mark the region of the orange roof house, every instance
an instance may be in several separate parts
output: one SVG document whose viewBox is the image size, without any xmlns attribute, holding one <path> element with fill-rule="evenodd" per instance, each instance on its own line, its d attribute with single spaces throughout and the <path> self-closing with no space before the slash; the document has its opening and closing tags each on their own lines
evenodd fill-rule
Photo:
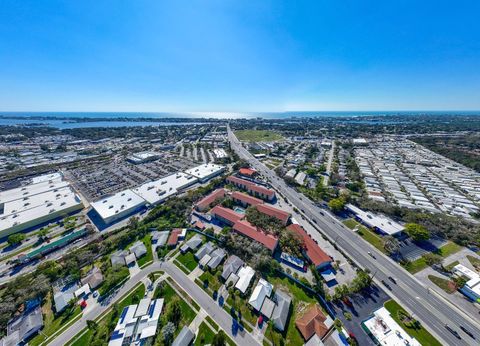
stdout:
<svg viewBox="0 0 480 346">
<path fill-rule="evenodd" d="M 224 198 L 226 193 L 224 188 L 220 188 L 215 190 L 195 204 L 197 205 L 195 206 L 198 211 L 203 211 L 209 208 L 211 204 L 220 199 Z"/>
<path fill-rule="evenodd" d="M 272 252 L 275 250 L 278 244 L 278 239 L 274 236 L 266 233 L 257 227 L 253 226 L 252 224 L 245 220 L 236 222 L 233 226 L 233 230 L 249 238 L 258 242 L 264 246 Z"/>
<path fill-rule="evenodd" d="M 240 175 L 251 177 L 255 176 L 257 172 L 256 171 L 256 170 L 249 168 L 241 168 L 239 171 Z"/>
<path fill-rule="evenodd" d="M 297 318 L 295 322 L 296 326 L 302 335 L 305 340 L 309 340 L 315 334 L 321 338 L 327 334 L 329 327 L 324 323 L 327 319 L 320 307 L 316 304 L 315 304 L 308 308 Z"/>
<path fill-rule="evenodd" d="M 332 260 L 314 241 L 307 233 L 303 228 L 303 227 L 297 224 L 292 224 L 286 228 L 297 234 L 302 238 L 305 247 L 304 251 L 306 255 L 315 266 L 318 269 L 324 268 L 330 264 Z"/>
<path fill-rule="evenodd" d="M 242 192 L 234 191 L 231 196 L 234 201 L 243 205 L 246 206 L 254 205 L 263 204 L 263 201 L 257 198 L 251 196 Z"/>
<path fill-rule="evenodd" d="M 281 221 L 283 225 L 287 224 L 289 220 L 291 215 L 289 213 L 266 204 L 260 204 L 262 205 L 257 205 L 256 208 L 259 212 L 268 216 L 274 217 Z"/>
<path fill-rule="evenodd" d="M 218 205 L 213 208 L 210 212 L 214 217 L 227 224 L 232 225 L 243 218 L 245 216 L 230 209 Z"/>
</svg>

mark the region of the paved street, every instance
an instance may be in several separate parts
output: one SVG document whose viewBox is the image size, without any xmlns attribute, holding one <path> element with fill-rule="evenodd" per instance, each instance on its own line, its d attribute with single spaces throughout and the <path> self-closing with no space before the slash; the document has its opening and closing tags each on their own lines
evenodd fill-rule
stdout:
<svg viewBox="0 0 480 346">
<path fill-rule="evenodd" d="M 272 187 L 283 194 L 289 202 L 301 210 L 307 218 L 311 220 L 318 228 L 341 248 L 355 261 L 362 267 L 368 269 L 375 274 L 375 279 L 378 284 L 380 280 L 388 280 L 388 276 L 395 277 L 398 283 L 389 294 L 418 319 L 438 338 L 446 345 L 473 345 L 477 343 L 459 328 L 463 326 L 474 334 L 476 338 L 480 340 L 480 327 L 477 316 L 469 316 L 460 311 L 435 293 L 430 291 L 399 265 L 348 229 L 329 213 L 317 207 L 307 198 L 288 186 L 272 171 L 251 155 L 241 144 L 228 126 L 228 134 L 232 148 L 241 158 L 246 160 L 271 183 Z M 459 340 L 444 327 L 446 323 L 461 335 L 463 340 Z M 369 256 L 368 251 L 376 254 L 376 260 Z"/>
<path fill-rule="evenodd" d="M 51 342 L 49 345 L 56 346 L 63 346 L 79 332 L 85 328 L 87 320 L 94 320 L 103 313 L 117 300 L 124 295 L 132 290 L 137 284 L 145 279 L 150 273 L 158 271 L 163 271 L 171 276 L 174 280 L 202 309 L 206 311 L 225 332 L 239 345 L 255 345 L 259 343 L 246 331 L 239 332 L 234 336 L 232 332 L 232 317 L 226 312 L 207 294 L 185 275 L 183 272 L 170 262 L 154 262 L 153 264 L 140 271 L 123 285 L 105 305 L 98 305 L 83 315 L 81 319 L 77 321 Z"/>
</svg>

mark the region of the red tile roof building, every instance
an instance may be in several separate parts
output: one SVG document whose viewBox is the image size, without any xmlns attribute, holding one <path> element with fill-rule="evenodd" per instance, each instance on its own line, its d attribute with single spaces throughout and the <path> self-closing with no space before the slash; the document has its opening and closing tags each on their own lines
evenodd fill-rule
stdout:
<svg viewBox="0 0 480 346">
<path fill-rule="evenodd" d="M 168 246 L 176 246 L 178 242 L 178 238 L 182 231 L 181 229 L 175 229 L 171 231 L 167 243 Z"/>
<path fill-rule="evenodd" d="M 268 216 L 274 217 L 281 221 L 281 223 L 285 226 L 286 226 L 290 218 L 291 214 L 289 213 L 269 205 L 263 204 L 261 204 L 256 206 L 256 208 L 259 212 Z"/>
<path fill-rule="evenodd" d="M 229 176 L 226 180 L 227 182 L 247 191 L 254 196 L 265 200 L 269 201 L 273 200 L 275 196 L 275 192 L 272 190 L 264 187 L 243 179 L 233 176 Z"/>
<path fill-rule="evenodd" d="M 244 215 L 235 212 L 235 211 L 218 205 L 213 208 L 210 212 L 214 217 L 227 224 L 231 226 L 244 217 Z"/>
<path fill-rule="evenodd" d="M 247 194 L 236 191 L 231 195 L 234 202 L 241 204 L 246 207 L 253 205 L 263 204 L 263 201 L 257 198 L 251 196 Z"/>
<path fill-rule="evenodd" d="M 253 226 L 252 224 L 245 220 L 241 221 L 234 223 L 233 230 L 249 238 L 258 242 L 264 246 L 272 252 L 275 250 L 278 244 L 278 239 L 272 235 L 266 233 L 257 227 Z"/>
<path fill-rule="evenodd" d="M 296 224 L 291 225 L 286 228 L 292 231 L 299 235 L 302 239 L 304 243 L 305 247 L 304 251 L 306 255 L 315 266 L 318 269 L 324 268 L 330 264 L 332 260 L 315 242 L 300 225 Z"/>
<path fill-rule="evenodd" d="M 211 193 L 202 199 L 198 202 L 196 204 L 195 208 L 199 211 L 201 212 L 206 210 L 209 209 L 210 205 L 218 200 L 224 198 L 226 194 L 225 189 L 221 188 L 215 190 Z"/>
<path fill-rule="evenodd" d="M 239 174 L 242 175 L 246 176 L 251 177 L 255 176 L 257 173 L 254 169 L 248 168 L 242 168 L 239 170 Z"/>
<path fill-rule="evenodd" d="M 327 318 L 321 309 L 316 303 L 303 312 L 295 321 L 296 326 L 302 335 L 305 340 L 309 340 L 314 334 L 321 338 L 327 334 L 329 327 L 325 323 Z"/>
</svg>

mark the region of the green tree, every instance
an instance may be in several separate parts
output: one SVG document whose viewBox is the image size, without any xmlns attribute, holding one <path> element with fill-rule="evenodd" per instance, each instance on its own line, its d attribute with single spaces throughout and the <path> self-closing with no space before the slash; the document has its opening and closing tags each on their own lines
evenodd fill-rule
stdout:
<svg viewBox="0 0 480 346">
<path fill-rule="evenodd" d="M 430 237 L 430 232 L 423 226 L 419 224 L 415 223 L 407 223 L 405 226 L 405 231 L 413 240 L 417 241 L 421 241 L 428 240 Z"/>
<path fill-rule="evenodd" d="M 395 237 L 391 236 L 386 236 L 384 239 L 384 248 L 390 256 L 398 253 L 400 249 L 400 245 L 398 240 Z"/>
<path fill-rule="evenodd" d="M 425 261 L 426 264 L 430 266 L 439 265 L 441 265 L 443 261 L 443 259 L 440 255 L 432 253 L 427 253 L 422 256 Z"/>
<path fill-rule="evenodd" d="M 173 322 L 175 326 L 178 326 L 181 320 L 182 316 L 182 312 L 180 304 L 178 297 L 175 297 L 171 302 L 171 303 L 167 312 L 167 319 L 172 322 Z"/>
<path fill-rule="evenodd" d="M 17 233 L 10 235 L 7 240 L 8 244 L 11 245 L 16 245 L 21 243 L 26 237 L 24 234 L 20 233 Z"/>
<path fill-rule="evenodd" d="M 215 334 L 213 339 L 212 342 L 212 346 L 225 346 L 226 344 L 226 337 L 224 332 L 222 331 L 224 330 L 220 330 L 217 334 Z"/>
<path fill-rule="evenodd" d="M 139 224 L 139 220 L 138 217 L 134 216 L 131 216 L 128 222 L 128 227 L 134 230 L 138 228 Z"/>
<path fill-rule="evenodd" d="M 329 208 L 334 212 L 337 213 L 343 210 L 345 206 L 346 202 L 345 201 L 343 198 L 335 198 L 331 200 L 330 200 L 328 204 Z"/>
</svg>

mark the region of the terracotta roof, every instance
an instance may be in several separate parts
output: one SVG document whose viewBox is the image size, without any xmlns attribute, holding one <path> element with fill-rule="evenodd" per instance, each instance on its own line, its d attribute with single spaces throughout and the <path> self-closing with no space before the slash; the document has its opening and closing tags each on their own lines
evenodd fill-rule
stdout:
<svg viewBox="0 0 480 346">
<path fill-rule="evenodd" d="M 276 248 L 278 242 L 277 238 L 264 232 L 247 221 L 244 220 L 236 222 L 233 226 L 233 230 L 242 234 L 260 243 L 272 251 Z"/>
<path fill-rule="evenodd" d="M 196 205 L 200 207 L 207 207 L 218 199 L 223 198 L 225 195 L 225 189 L 221 188 L 215 190 L 211 193 L 199 201 Z"/>
<path fill-rule="evenodd" d="M 270 216 L 274 217 L 280 220 L 283 224 L 287 224 L 289 217 L 290 219 L 290 213 L 284 211 L 265 204 L 255 206 L 260 213 Z"/>
<path fill-rule="evenodd" d="M 242 175 L 249 176 L 253 176 L 256 172 L 256 171 L 250 168 L 241 168 L 239 171 L 240 174 Z"/>
<path fill-rule="evenodd" d="M 248 190 L 250 190 L 272 197 L 274 196 L 275 192 L 272 190 L 243 179 L 233 176 L 228 176 L 227 181 L 237 184 L 241 184 L 246 186 Z"/>
<path fill-rule="evenodd" d="M 199 229 L 202 230 L 206 227 L 205 226 L 201 221 L 196 221 L 195 225 L 194 226 Z"/>
<path fill-rule="evenodd" d="M 210 213 L 216 216 L 218 215 L 222 218 L 234 223 L 238 221 L 243 218 L 244 215 L 237 213 L 234 211 L 230 209 L 217 205 L 210 211 Z"/>
<path fill-rule="evenodd" d="M 316 304 L 308 308 L 297 318 L 295 322 L 296 326 L 299 330 L 305 340 L 309 340 L 314 334 L 318 335 L 321 338 L 328 332 L 329 328 L 325 324 L 326 317 L 319 306 Z"/>
<path fill-rule="evenodd" d="M 300 225 L 296 224 L 289 225 L 287 229 L 291 230 L 301 236 L 304 242 L 306 250 L 307 255 L 314 265 L 317 266 L 326 262 L 332 262 L 331 258 L 314 242 L 312 238 L 310 238 L 304 229 Z"/>
<path fill-rule="evenodd" d="M 264 202 L 263 201 L 259 199 L 244 193 L 238 192 L 236 191 L 232 193 L 232 198 L 239 200 L 250 205 L 256 205 L 261 204 Z"/>
<path fill-rule="evenodd" d="M 179 234 L 183 231 L 180 229 L 175 229 L 173 230 L 172 230 L 168 239 L 167 244 L 168 245 L 176 245 L 178 241 L 178 238 Z"/>
</svg>

